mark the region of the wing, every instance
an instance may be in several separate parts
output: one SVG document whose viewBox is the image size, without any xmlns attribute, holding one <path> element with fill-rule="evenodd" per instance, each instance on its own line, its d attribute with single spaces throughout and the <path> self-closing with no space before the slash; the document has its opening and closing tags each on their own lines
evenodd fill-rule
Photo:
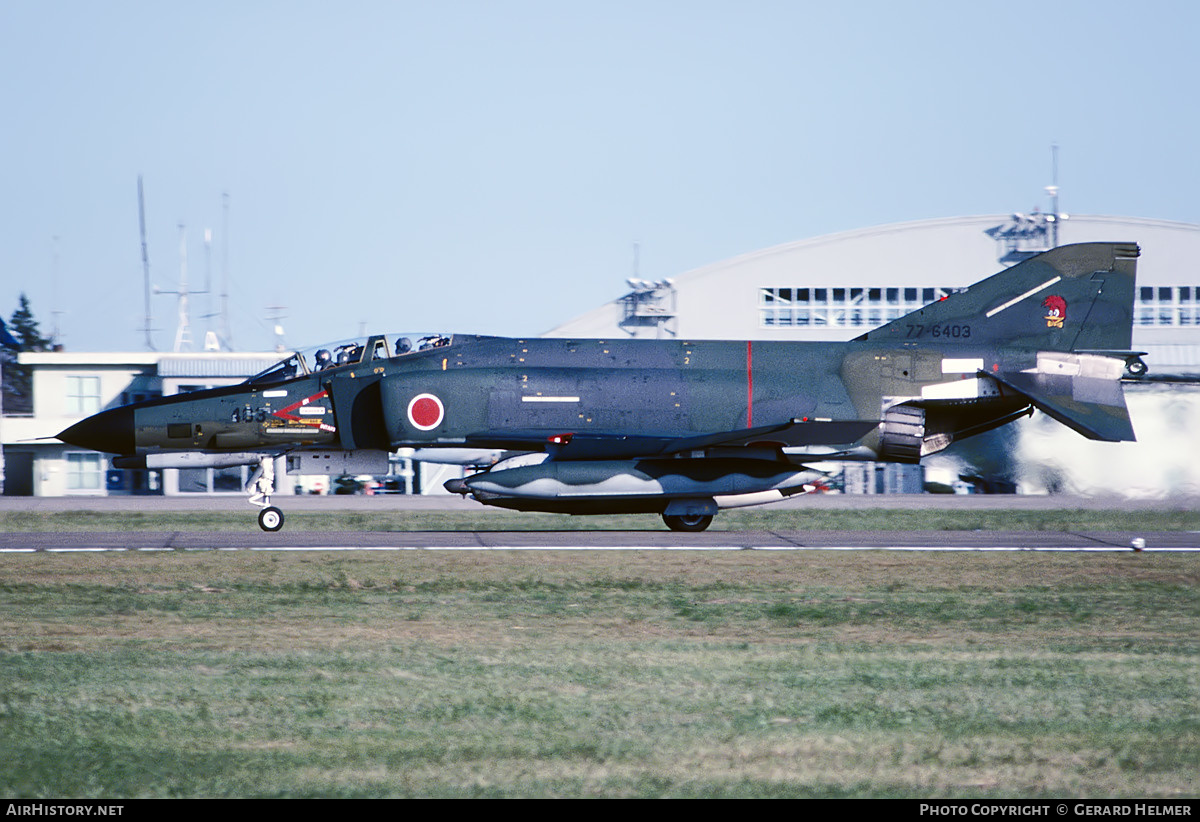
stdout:
<svg viewBox="0 0 1200 822">
<path fill-rule="evenodd" d="M 472 447 L 528 451 L 553 451 L 556 460 L 628 459 L 673 455 L 720 446 L 732 448 L 822 446 L 826 447 L 851 446 L 879 425 L 878 420 L 830 421 L 791 420 L 773 425 L 701 434 L 688 433 L 626 434 L 619 432 L 568 432 L 545 429 L 502 430 L 478 432 L 467 437 L 467 444 Z"/>
</svg>

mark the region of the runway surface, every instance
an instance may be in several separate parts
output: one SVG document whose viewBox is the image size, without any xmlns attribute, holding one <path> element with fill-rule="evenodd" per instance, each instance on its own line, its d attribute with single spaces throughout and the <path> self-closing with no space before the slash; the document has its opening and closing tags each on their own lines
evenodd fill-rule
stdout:
<svg viewBox="0 0 1200 822">
<path fill-rule="evenodd" d="M 219 550 L 279 551 L 420 550 L 776 550 L 1073 551 L 1130 551 L 1132 539 L 1144 539 L 1146 551 L 1200 551 L 1200 532 L 1178 531 L 1145 532 L 935 531 L 789 531 L 781 530 L 707 531 L 695 535 L 664 530 L 656 518 L 647 516 L 645 530 L 617 531 L 303 531 L 286 527 L 277 533 L 262 533 L 254 523 L 254 511 L 241 495 L 225 497 L 127 497 L 63 498 L 0 497 L 0 513 L 24 511 L 69 516 L 74 511 L 245 511 L 246 530 L 233 532 L 181 531 L 0 532 L 0 552 Z M 916 495 L 863 496 L 823 495 L 785 501 L 772 508 L 803 507 L 810 509 L 864 508 L 1013 509 L 1032 510 L 1063 509 L 1196 509 L 1197 499 L 1139 501 L 1066 497 Z M 287 511 L 456 510 L 486 515 L 497 511 L 457 497 L 323 497 L 279 496 L 276 502 Z"/>
<path fill-rule="evenodd" d="M 717 531 L 694 534 L 680 534 L 659 530 L 632 531 L 358 532 L 266 532 L 248 530 L 244 532 L 100 532 L 0 533 L 0 552 L 125 551 L 240 551 L 577 550 L 868 550 L 943 551 L 1130 551 L 1133 538 L 1145 540 L 1145 551 L 1200 551 L 1200 532 L 1088 532 L 1072 533 L 1004 531 L 973 532 L 819 531 Z"/>
</svg>

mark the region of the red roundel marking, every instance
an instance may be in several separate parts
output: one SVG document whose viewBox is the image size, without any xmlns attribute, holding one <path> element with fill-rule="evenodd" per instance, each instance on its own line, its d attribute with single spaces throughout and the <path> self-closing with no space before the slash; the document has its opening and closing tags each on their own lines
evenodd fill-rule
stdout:
<svg viewBox="0 0 1200 822">
<path fill-rule="evenodd" d="M 407 413 L 410 423 L 419 430 L 428 431 L 440 425 L 444 417 L 444 407 L 440 399 L 432 394 L 424 393 L 416 396 L 409 403 Z"/>
</svg>

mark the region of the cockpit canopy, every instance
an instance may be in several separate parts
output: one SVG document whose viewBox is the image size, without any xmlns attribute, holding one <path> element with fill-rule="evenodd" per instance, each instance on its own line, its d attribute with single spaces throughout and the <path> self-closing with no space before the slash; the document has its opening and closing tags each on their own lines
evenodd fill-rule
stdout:
<svg viewBox="0 0 1200 822">
<path fill-rule="evenodd" d="M 433 333 L 394 333 L 340 341 L 322 345 L 295 352 L 271 367 L 248 379 L 245 384 L 256 385 L 275 383 L 329 369 L 401 357 L 433 349 L 449 348 L 452 344 L 452 335 Z"/>
</svg>

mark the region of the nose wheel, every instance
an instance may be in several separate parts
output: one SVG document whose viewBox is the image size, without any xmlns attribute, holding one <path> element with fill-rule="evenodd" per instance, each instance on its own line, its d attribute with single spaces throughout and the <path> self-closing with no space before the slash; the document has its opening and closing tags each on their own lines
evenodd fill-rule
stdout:
<svg viewBox="0 0 1200 822">
<path fill-rule="evenodd" d="M 267 506 L 261 510 L 258 516 L 258 521 L 260 526 L 264 531 L 273 532 L 281 529 L 284 521 L 284 516 L 282 510 L 274 506 Z"/>
</svg>

